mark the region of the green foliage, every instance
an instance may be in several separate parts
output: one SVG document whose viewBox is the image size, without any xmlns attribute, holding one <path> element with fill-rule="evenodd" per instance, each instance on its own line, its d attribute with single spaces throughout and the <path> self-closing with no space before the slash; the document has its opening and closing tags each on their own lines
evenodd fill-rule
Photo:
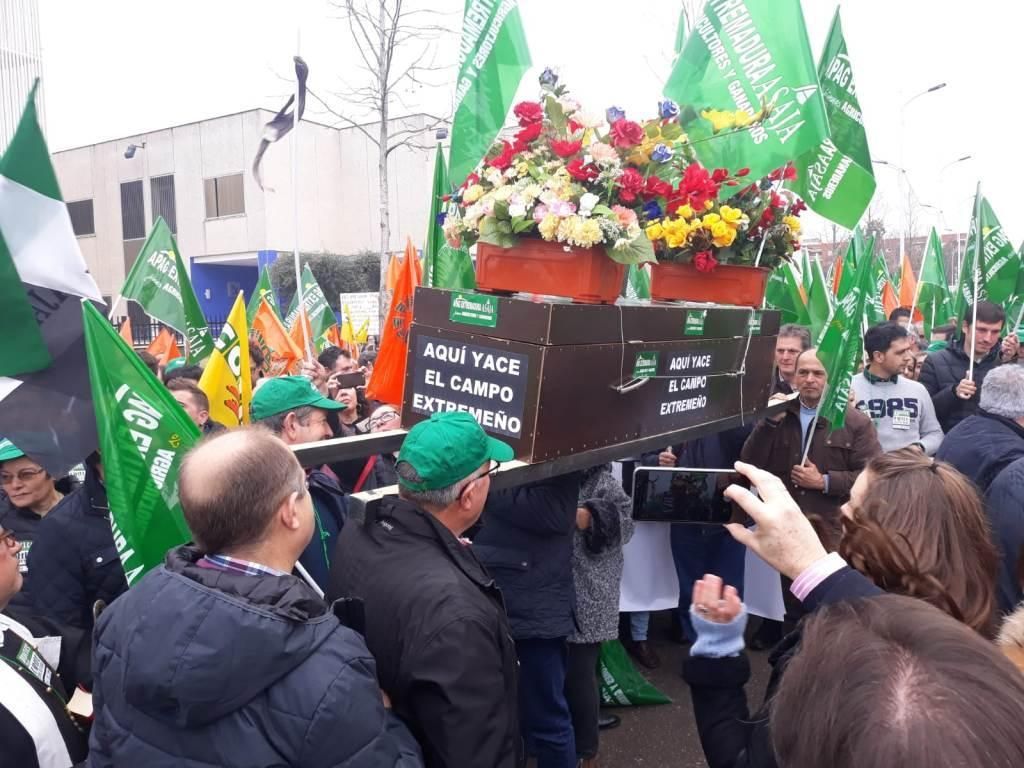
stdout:
<svg viewBox="0 0 1024 768">
<path fill-rule="evenodd" d="M 343 292 L 375 292 L 380 290 L 380 258 L 377 252 L 367 250 L 355 254 L 343 255 L 321 253 L 317 254 L 300 254 L 300 261 L 303 267 L 308 264 L 330 305 L 333 311 L 342 311 L 338 305 L 339 294 Z M 287 308 L 295 292 L 295 277 L 294 262 L 290 254 L 282 253 L 270 268 L 270 274 L 273 287 L 283 310 Z"/>
</svg>

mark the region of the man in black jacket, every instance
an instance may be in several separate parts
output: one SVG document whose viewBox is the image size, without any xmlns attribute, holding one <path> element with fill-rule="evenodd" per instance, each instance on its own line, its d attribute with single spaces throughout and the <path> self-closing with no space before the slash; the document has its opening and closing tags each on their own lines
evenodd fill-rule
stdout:
<svg viewBox="0 0 1024 768">
<path fill-rule="evenodd" d="M 28 578 L 26 584 L 36 612 L 64 625 L 91 630 L 94 623 L 94 607 L 97 601 L 108 604 L 127 589 L 127 583 L 111 527 L 110 514 L 103 479 L 103 468 L 98 454 L 94 453 L 86 461 L 86 474 L 84 484 L 61 500 L 41 521 L 28 556 Z"/>
<path fill-rule="evenodd" d="M 400 498 L 389 497 L 367 515 L 363 525 L 348 524 L 341 534 L 327 598 L 356 597 L 364 600 L 367 644 L 376 659 L 382 688 L 421 744 L 428 768 L 517 768 L 521 755 L 517 710 L 516 655 L 499 590 L 462 535 L 477 521 L 487 497 L 493 463 L 512 459 L 512 448 L 487 436 L 469 413 L 439 413 L 411 428 L 396 462 Z"/>
<path fill-rule="evenodd" d="M 977 411 L 981 386 L 987 373 L 999 364 L 1016 360 L 1019 350 L 1019 341 L 1013 332 L 1000 341 L 1005 321 L 1005 314 L 1002 308 L 988 301 L 980 301 L 977 305 L 977 317 L 974 323 L 974 308 L 969 306 L 963 318 L 961 339 L 952 341 L 945 349 L 929 354 L 921 368 L 919 379 L 931 396 L 940 425 L 947 436 L 955 425 Z M 973 377 L 968 377 L 971 349 L 974 357 Z"/>
<path fill-rule="evenodd" d="M 329 606 L 292 570 L 314 532 L 313 508 L 302 469 L 292 452 L 278 439 L 259 428 L 242 428 L 203 441 L 184 458 L 179 475 L 180 506 L 196 544 L 171 549 L 164 565 L 151 571 L 100 616 L 95 630 L 94 673 L 95 719 L 90 739 L 89 765 L 93 768 L 132 766 L 191 768 L 214 765 L 232 768 L 285 765 L 318 768 L 413 768 L 422 765 L 417 747 L 407 729 L 385 707 L 371 656 L 358 632 L 341 625 Z"/>
<path fill-rule="evenodd" d="M 519 697 L 521 722 L 528 752 L 536 755 L 538 768 L 575 768 L 576 762 L 574 733 L 564 691 L 567 662 L 567 639 L 574 629 L 575 594 L 572 570 L 573 541 L 581 473 L 574 473 L 536 483 L 496 492 L 490 495 L 482 517 L 482 526 L 473 539 L 477 555 L 493 576 L 503 593 L 520 663 Z"/>
<path fill-rule="evenodd" d="M 322 395 L 305 376 L 282 376 L 269 379 L 261 385 L 253 396 L 251 408 L 253 422 L 261 424 L 274 432 L 287 446 L 330 439 L 332 435 L 327 416 L 329 412 L 344 409 L 343 405 Z M 307 469 L 307 483 L 313 502 L 317 529 L 299 562 L 322 589 L 326 585 L 331 562 L 330 556 L 347 517 L 347 500 L 334 475 L 326 467 Z"/>
<path fill-rule="evenodd" d="M 974 483 L 983 495 L 997 475 L 1012 462 L 1024 455 L 1024 367 L 1016 365 L 999 366 L 989 373 L 981 387 L 980 406 L 976 413 L 963 420 L 945 437 L 935 457 L 951 464 Z"/>
</svg>

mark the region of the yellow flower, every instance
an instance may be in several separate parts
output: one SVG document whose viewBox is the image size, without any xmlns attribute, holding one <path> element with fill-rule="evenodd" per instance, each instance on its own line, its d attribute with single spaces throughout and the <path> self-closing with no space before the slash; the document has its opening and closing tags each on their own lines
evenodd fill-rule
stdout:
<svg viewBox="0 0 1024 768">
<path fill-rule="evenodd" d="M 690 219 L 694 216 L 694 212 L 692 208 L 689 204 L 685 204 L 678 207 L 676 212 L 678 216 L 682 217 L 684 219 Z"/>
<path fill-rule="evenodd" d="M 580 247 L 590 247 L 600 242 L 603 238 L 603 234 L 597 221 L 591 218 L 585 218 L 574 216 L 568 220 L 573 224 L 568 238 L 569 242 Z"/>
<path fill-rule="evenodd" d="M 543 239 L 549 241 L 555 240 L 560 221 L 558 217 L 552 214 L 546 214 L 538 226 L 538 229 Z"/>
<path fill-rule="evenodd" d="M 800 221 L 797 217 L 790 215 L 783 217 L 783 223 L 790 229 L 793 234 L 798 234 L 801 230 L 801 225 Z"/>
<path fill-rule="evenodd" d="M 474 184 L 469 187 L 466 190 L 463 194 L 463 203 L 468 204 L 472 204 L 481 198 L 484 192 L 483 187 L 478 184 Z"/>
<path fill-rule="evenodd" d="M 704 215 L 701 222 L 704 227 L 710 229 L 715 225 L 722 222 L 721 215 L 714 213 L 709 213 Z"/>
<path fill-rule="evenodd" d="M 653 241 L 664 238 L 664 229 L 661 223 L 657 221 L 651 223 L 645 228 L 645 232 L 649 240 Z"/>
<path fill-rule="evenodd" d="M 701 112 L 701 116 L 711 123 L 713 132 L 716 133 L 733 127 L 735 119 L 734 113 L 727 111 L 708 109 Z"/>
<path fill-rule="evenodd" d="M 739 226 L 744 215 L 742 210 L 727 205 L 723 205 L 720 210 L 721 219 L 733 227 Z"/>
<path fill-rule="evenodd" d="M 714 201 L 713 201 L 709 199 L 705 201 L 704 206 L 705 210 L 709 210 L 709 211 L 713 208 L 715 204 Z"/>
<path fill-rule="evenodd" d="M 711 227 L 712 240 L 715 245 L 719 247 L 726 247 L 732 244 L 736 236 L 736 231 L 723 221 L 719 221 Z"/>
<path fill-rule="evenodd" d="M 741 109 L 734 112 L 734 125 L 738 128 L 746 127 L 753 122 L 753 116 L 745 110 Z"/>
<path fill-rule="evenodd" d="M 516 169 L 517 175 L 521 177 L 529 174 L 529 165 L 526 161 L 522 161 L 517 164 Z"/>
<path fill-rule="evenodd" d="M 565 242 L 570 239 L 574 228 L 579 217 L 574 215 L 566 218 L 561 219 L 557 229 L 556 237 L 559 242 Z"/>
</svg>

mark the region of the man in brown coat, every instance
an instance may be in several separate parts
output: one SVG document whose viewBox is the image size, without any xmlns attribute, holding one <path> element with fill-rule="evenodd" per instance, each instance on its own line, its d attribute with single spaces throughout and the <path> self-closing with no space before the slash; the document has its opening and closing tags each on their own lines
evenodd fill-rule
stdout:
<svg viewBox="0 0 1024 768">
<path fill-rule="evenodd" d="M 827 373 L 813 348 L 798 356 L 793 388 L 798 394 L 779 415 L 761 421 L 744 444 L 740 459 L 777 475 L 782 480 L 805 514 L 819 517 L 833 540 L 822 542 L 830 549 L 838 544 L 840 508 L 847 500 L 854 482 L 869 460 L 882 451 L 871 419 L 850 405 L 846 408 L 845 427 L 832 432 L 827 420 L 820 418 L 815 422 L 814 417 L 827 383 Z M 801 465 L 807 435 L 813 432 L 807 462 Z"/>
</svg>

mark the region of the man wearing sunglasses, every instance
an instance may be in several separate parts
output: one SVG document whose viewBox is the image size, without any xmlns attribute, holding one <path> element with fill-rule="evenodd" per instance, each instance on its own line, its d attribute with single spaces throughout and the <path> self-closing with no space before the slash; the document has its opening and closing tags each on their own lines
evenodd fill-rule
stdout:
<svg viewBox="0 0 1024 768">
<path fill-rule="evenodd" d="M 388 497 L 369 512 L 363 525 L 348 524 L 341 533 L 327 598 L 354 597 L 364 600 L 367 645 L 376 659 L 381 688 L 390 696 L 395 712 L 407 723 L 421 744 L 427 768 L 517 768 L 521 754 L 517 709 L 517 659 L 500 592 L 462 535 L 478 521 L 489 493 L 490 477 L 499 462 L 513 459 L 511 447 L 487 436 L 470 414 L 453 412 L 435 414 L 411 428 L 398 455 L 397 466 L 399 497 Z"/>
</svg>

